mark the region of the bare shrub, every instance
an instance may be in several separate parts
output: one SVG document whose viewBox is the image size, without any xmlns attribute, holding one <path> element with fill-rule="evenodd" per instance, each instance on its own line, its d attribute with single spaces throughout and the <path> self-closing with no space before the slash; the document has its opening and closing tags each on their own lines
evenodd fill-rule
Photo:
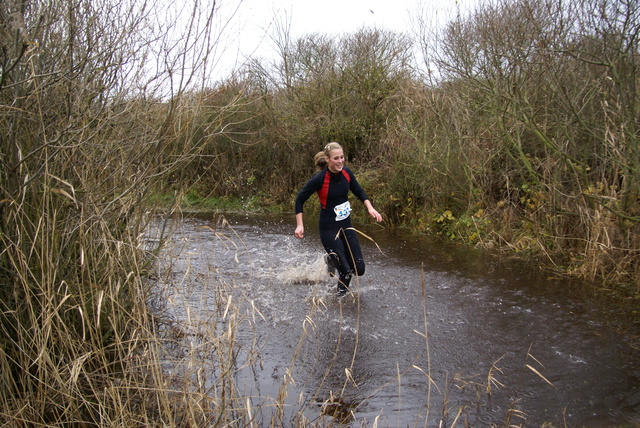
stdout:
<svg viewBox="0 0 640 428">
<path fill-rule="evenodd" d="M 460 17 L 450 22 L 443 32 L 422 37 L 423 48 L 429 68 L 437 70 L 439 89 L 463 106 L 432 129 L 440 141 L 468 139 L 487 142 L 487 152 L 463 150 L 452 153 L 474 174 L 465 174 L 467 186 L 486 195 L 473 197 L 491 211 L 496 207 L 494 221 L 500 221 L 502 208 L 516 209 L 517 217 L 508 216 L 509 221 L 524 222 L 534 227 L 522 229 L 517 235 L 534 239 L 539 252 L 560 254 L 569 251 L 575 253 L 585 277 L 627 282 L 635 268 L 631 264 L 624 267 L 611 261 L 636 257 L 638 242 L 628 233 L 638 228 L 637 203 L 637 157 L 638 146 L 636 89 L 638 60 L 638 6 L 632 2 L 585 1 L 569 6 L 558 1 L 532 2 L 524 0 L 515 3 L 500 1 L 484 3 L 468 18 Z M 602 238 L 600 222 L 607 218 L 607 243 Z M 517 225 L 503 224 L 502 229 L 519 229 Z M 559 255 L 555 262 L 565 263 L 566 259 Z M 493 237 L 501 242 L 505 235 L 497 234 Z M 519 247 L 517 239 L 505 243 Z M 602 216 L 603 207 L 610 215 Z M 601 250 L 591 251 L 595 244 Z"/>
<path fill-rule="evenodd" d="M 0 307 L 2 392 L 0 418 L 6 425 L 134 425 L 150 425 L 175 422 L 180 409 L 164 386 L 162 373 L 154 356 L 154 330 L 146 308 L 148 264 L 162 236 L 150 247 L 143 247 L 141 239 L 153 207 L 147 203 L 151 190 L 159 189 L 199 148 L 183 143 L 193 131 L 188 121 L 181 121 L 176 108 L 187 87 L 198 83 L 212 40 L 212 5 L 196 4 L 186 20 L 158 4 L 135 1 L 81 1 L 53 0 L 38 2 L 9 0 L 0 6 L 0 131 L 4 137 L 0 158 Z"/>
</svg>

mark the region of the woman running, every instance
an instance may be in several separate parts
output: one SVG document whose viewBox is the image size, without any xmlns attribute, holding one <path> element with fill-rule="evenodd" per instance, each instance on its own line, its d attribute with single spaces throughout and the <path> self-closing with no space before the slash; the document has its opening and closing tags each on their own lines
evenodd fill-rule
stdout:
<svg viewBox="0 0 640 428">
<path fill-rule="evenodd" d="M 303 205 L 313 193 L 317 192 L 321 206 L 319 218 L 319 230 L 321 241 L 327 253 L 325 259 L 331 273 L 337 270 L 339 275 L 337 295 L 341 296 L 347 293 L 350 281 L 353 274 L 360 276 L 364 274 L 365 266 L 356 232 L 352 226 L 350 216 L 351 208 L 348 198 L 349 191 L 356 195 L 364 204 L 372 218 L 380 223 L 382 216 L 376 211 L 352 172 L 344 166 L 345 159 L 342 147 L 337 142 L 331 142 L 325 146 L 324 150 L 315 156 L 316 165 L 322 169 L 307 182 L 298 194 L 295 202 L 296 224 L 295 236 L 301 240 L 304 236 L 303 213 Z"/>
</svg>

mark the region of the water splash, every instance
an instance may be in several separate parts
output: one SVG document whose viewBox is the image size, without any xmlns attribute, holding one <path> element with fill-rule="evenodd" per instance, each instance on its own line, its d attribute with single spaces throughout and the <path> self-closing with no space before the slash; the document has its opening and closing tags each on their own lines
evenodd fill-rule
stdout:
<svg viewBox="0 0 640 428">
<path fill-rule="evenodd" d="M 285 283 L 291 284 L 306 283 L 318 283 L 330 280 L 331 278 L 327 272 L 326 265 L 322 256 L 318 254 L 312 261 L 303 261 L 294 265 L 285 266 L 283 271 L 280 275 L 280 280 Z"/>
</svg>

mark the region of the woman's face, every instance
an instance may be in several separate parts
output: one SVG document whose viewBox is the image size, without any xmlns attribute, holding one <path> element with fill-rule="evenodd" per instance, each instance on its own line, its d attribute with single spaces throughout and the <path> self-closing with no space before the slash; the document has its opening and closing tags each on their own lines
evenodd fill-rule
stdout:
<svg viewBox="0 0 640 428">
<path fill-rule="evenodd" d="M 332 149 L 327 157 L 327 161 L 328 167 L 330 171 L 335 173 L 341 171 L 344 165 L 344 155 L 342 149 Z"/>
</svg>

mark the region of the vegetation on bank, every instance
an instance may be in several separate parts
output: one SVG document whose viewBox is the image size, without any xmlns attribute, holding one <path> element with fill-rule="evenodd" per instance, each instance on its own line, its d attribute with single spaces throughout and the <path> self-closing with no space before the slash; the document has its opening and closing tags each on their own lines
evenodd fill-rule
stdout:
<svg viewBox="0 0 640 428">
<path fill-rule="evenodd" d="M 417 37 L 368 28 L 336 39 L 314 33 L 293 41 L 283 25 L 273 39 L 281 54 L 278 62 L 255 61 L 229 80 L 207 91 L 192 94 L 194 141 L 208 155 L 194 160 L 189 175 L 180 178 L 202 194 L 240 198 L 255 198 L 269 205 L 291 206 L 293 195 L 314 171 L 312 156 L 329 141 L 339 141 L 390 225 L 408 225 L 422 233 L 437 233 L 475 245 L 539 256 L 568 275 L 609 284 L 638 287 L 640 271 L 640 175 L 638 71 L 638 7 L 635 2 L 584 0 L 567 9 L 562 2 L 486 2 L 468 16 L 458 16 L 439 32 L 423 24 Z M 212 125 L 211 114 L 222 111 L 225 115 L 223 133 L 205 134 Z M 417 63 L 415 51 L 419 50 L 424 63 Z"/>
<path fill-rule="evenodd" d="M 6 0 L 0 8 L 0 134 L 4 137 L 0 155 L 0 379 L 0 420 L 7 425 L 198 425 L 214 414 L 222 424 L 251 417 L 243 398 L 228 391 L 233 378 L 220 379 L 220 397 L 170 382 L 161 366 L 167 360 L 149 304 L 151 267 L 166 235 L 144 236 L 156 206 L 151 195 L 172 195 L 161 203 L 175 208 L 182 201 L 243 201 L 244 206 L 291 206 L 298 188 L 314 171 L 312 156 L 331 139 L 342 143 L 357 174 L 390 225 L 405 224 L 425 233 L 439 233 L 477 245 L 542 255 L 575 276 L 637 287 L 640 270 L 640 169 L 638 80 L 640 19 L 637 1 L 582 0 L 567 6 L 561 1 L 500 0 L 480 5 L 471 15 L 460 15 L 438 30 L 420 19 L 414 36 L 367 28 L 338 38 L 313 33 L 293 41 L 284 22 L 271 37 L 280 52 L 280 61 L 255 60 L 226 80 L 214 84 L 207 80 L 215 39 L 215 6 L 195 2 L 192 10 L 140 1 Z M 216 336 L 216 350 L 233 349 L 232 334 Z"/>
</svg>

